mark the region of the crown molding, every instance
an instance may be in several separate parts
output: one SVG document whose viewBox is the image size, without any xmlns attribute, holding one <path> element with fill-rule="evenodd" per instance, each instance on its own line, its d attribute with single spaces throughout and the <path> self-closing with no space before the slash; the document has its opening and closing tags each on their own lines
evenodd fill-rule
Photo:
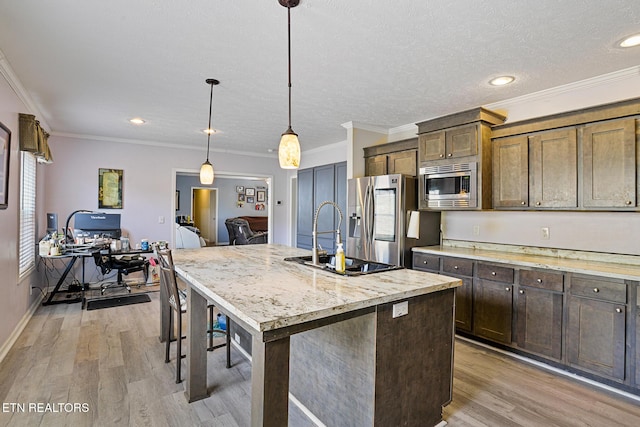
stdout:
<svg viewBox="0 0 640 427">
<path fill-rule="evenodd" d="M 13 70 L 4 53 L 0 49 L 0 73 L 5 79 L 16 95 L 27 109 L 26 113 L 32 114 L 36 116 L 36 118 L 45 129 L 51 129 L 47 122 L 44 120 L 44 116 L 40 110 L 39 110 Z"/>
<path fill-rule="evenodd" d="M 201 151 L 205 152 L 203 147 L 165 143 L 154 141 L 119 138 L 106 137 L 91 135 L 86 135 L 57 132 L 53 132 L 50 136 L 73 139 L 82 139 L 91 142 L 111 142 L 149 146 L 184 150 Z M 270 154 L 236 150 L 220 149 L 211 148 L 210 152 L 231 154 L 256 157 L 271 158 L 276 159 L 277 155 Z"/>
<path fill-rule="evenodd" d="M 346 129 L 359 129 L 374 132 L 380 133 L 388 136 L 389 129 L 385 127 L 358 122 L 353 121 L 349 121 L 340 125 Z"/>
<path fill-rule="evenodd" d="M 417 135 L 418 130 L 418 126 L 417 125 L 413 123 L 409 123 L 404 125 L 388 129 L 388 133 L 389 135 L 408 132 L 412 132 L 416 134 Z"/>
<path fill-rule="evenodd" d="M 580 90 L 600 87 L 604 87 L 612 83 L 629 79 L 636 78 L 640 75 L 640 66 L 635 66 L 629 68 L 564 85 L 551 88 L 509 99 L 485 105 L 484 107 L 492 110 L 505 109 L 510 106 L 529 103 L 535 101 L 541 101 L 550 100 L 561 94 L 575 92 Z"/>
</svg>

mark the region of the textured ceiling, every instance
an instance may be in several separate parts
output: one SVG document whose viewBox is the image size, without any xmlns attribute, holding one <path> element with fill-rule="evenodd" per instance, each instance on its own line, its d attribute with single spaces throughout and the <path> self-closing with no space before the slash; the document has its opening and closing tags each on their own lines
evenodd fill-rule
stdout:
<svg viewBox="0 0 640 427">
<path fill-rule="evenodd" d="M 78 1 L 0 0 L 0 49 L 53 134 L 88 136 L 190 147 L 206 147 L 206 137 L 202 132 L 208 121 L 209 88 L 204 79 L 211 77 L 222 81 L 214 90 L 213 126 L 221 132 L 213 138 L 212 149 L 263 153 L 277 146 L 281 133 L 287 129 L 287 12 L 276 0 L 212 1 L 199 0 L 179 1 L 143 0 Z M 415 1 L 345 0 L 303 0 L 292 11 L 293 128 L 299 135 L 303 151 L 346 139 L 343 123 L 351 121 L 392 128 L 640 65 L 640 46 L 624 50 L 615 46 L 622 37 L 640 32 L 640 2 L 636 0 L 539 0 L 535 2 L 506 0 Z M 489 78 L 504 74 L 517 76 L 516 83 L 499 89 L 488 86 Z M 136 127 L 127 121 L 137 115 L 148 122 Z"/>
</svg>

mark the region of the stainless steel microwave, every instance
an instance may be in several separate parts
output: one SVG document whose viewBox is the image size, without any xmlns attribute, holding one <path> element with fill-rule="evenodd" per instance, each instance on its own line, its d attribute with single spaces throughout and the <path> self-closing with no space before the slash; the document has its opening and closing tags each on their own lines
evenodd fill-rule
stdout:
<svg viewBox="0 0 640 427">
<path fill-rule="evenodd" d="M 475 162 L 421 167 L 419 171 L 421 182 L 421 197 L 422 201 L 421 206 L 427 208 L 475 208 L 477 205 L 477 163 Z"/>
</svg>

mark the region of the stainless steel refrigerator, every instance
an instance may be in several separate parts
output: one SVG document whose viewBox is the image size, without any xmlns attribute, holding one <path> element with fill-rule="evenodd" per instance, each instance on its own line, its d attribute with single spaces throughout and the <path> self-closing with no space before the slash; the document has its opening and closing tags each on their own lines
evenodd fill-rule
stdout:
<svg viewBox="0 0 640 427">
<path fill-rule="evenodd" d="M 417 180 L 413 177 L 396 174 L 390 175 L 348 179 L 347 208 L 348 228 L 347 232 L 346 257 L 350 257 L 404 266 L 411 269 L 411 247 L 435 245 L 440 244 L 440 212 L 422 211 L 417 214 L 420 219 L 418 238 L 407 238 L 407 230 L 410 214 L 418 208 Z"/>
</svg>

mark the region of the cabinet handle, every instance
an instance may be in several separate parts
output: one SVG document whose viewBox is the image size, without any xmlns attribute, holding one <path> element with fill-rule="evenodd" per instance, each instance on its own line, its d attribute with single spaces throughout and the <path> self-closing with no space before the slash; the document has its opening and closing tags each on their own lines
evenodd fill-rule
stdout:
<svg viewBox="0 0 640 427">
<path fill-rule="evenodd" d="M 537 281 L 537 283 L 541 284 L 542 283 L 542 279 L 539 278 L 535 281 Z"/>
<path fill-rule="evenodd" d="M 620 308 L 616 308 L 615 312 L 616 311 L 618 313 L 622 313 L 623 310 Z"/>
<path fill-rule="evenodd" d="M 594 288 L 593 291 L 595 293 L 599 293 L 600 289 L 599 291 L 599 288 Z"/>
<path fill-rule="evenodd" d="M 458 267 L 456 264 L 453 268 L 457 270 L 458 268 Z"/>
<path fill-rule="evenodd" d="M 520 290 L 519 292 L 520 294 L 524 294 L 525 293 L 524 290 Z"/>
<path fill-rule="evenodd" d="M 632 201 L 626 201 L 626 205 L 632 205 Z"/>
<path fill-rule="evenodd" d="M 521 205 L 525 206 L 524 205 L 526 204 L 525 201 L 521 201 Z"/>
<path fill-rule="evenodd" d="M 448 157 L 452 157 L 452 153 L 448 153 L 447 157 L 448 155 Z"/>
<path fill-rule="evenodd" d="M 509 291 L 512 289 L 509 287 L 505 287 L 505 291 Z"/>
<path fill-rule="evenodd" d="M 439 157 L 442 158 L 444 157 L 444 154 L 440 154 Z"/>
<path fill-rule="evenodd" d="M 427 265 L 425 264 L 429 263 L 425 260 L 424 262 L 423 260 L 423 264 Z"/>
<path fill-rule="evenodd" d="M 536 206 L 540 206 L 541 204 L 541 202 L 536 202 Z"/>
<path fill-rule="evenodd" d="M 491 273 L 492 276 L 495 276 L 496 274 L 495 270 L 494 272 L 493 270 Z"/>
</svg>

